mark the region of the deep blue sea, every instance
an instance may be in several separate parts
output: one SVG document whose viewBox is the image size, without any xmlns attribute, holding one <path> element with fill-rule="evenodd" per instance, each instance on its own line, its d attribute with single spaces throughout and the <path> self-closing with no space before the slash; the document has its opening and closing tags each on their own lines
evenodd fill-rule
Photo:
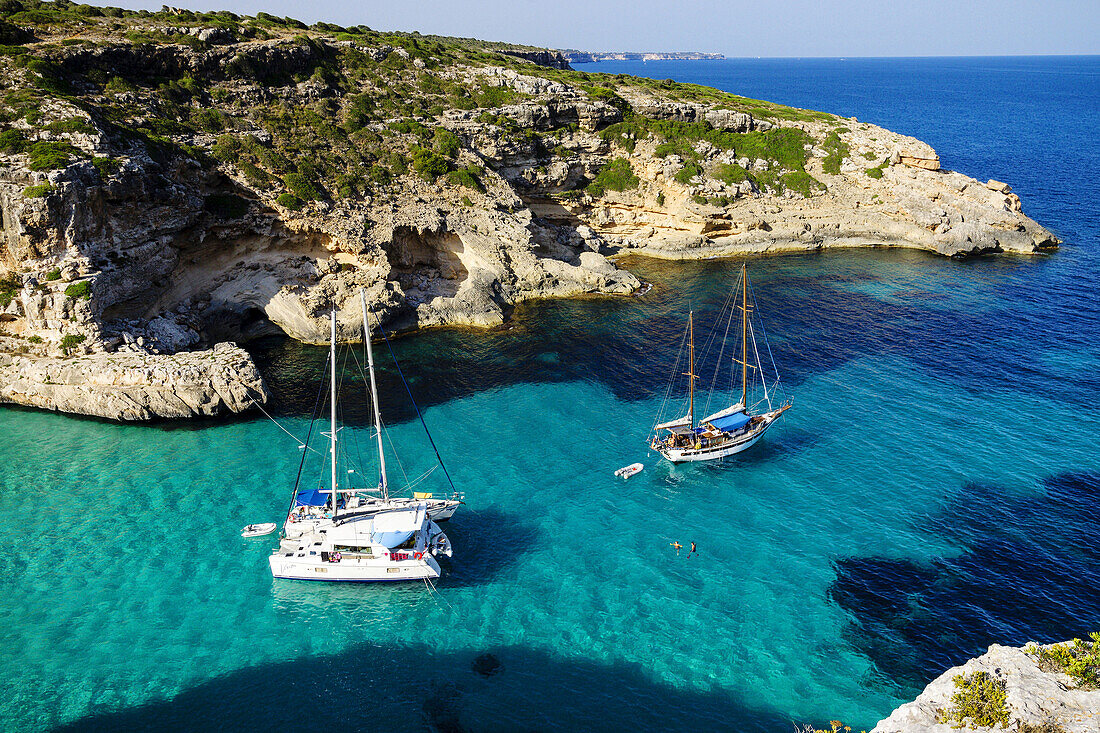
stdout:
<svg viewBox="0 0 1100 733">
<path fill-rule="evenodd" d="M 492 331 L 444 330 L 396 339 L 395 347 L 444 459 L 469 503 L 447 526 L 456 554 L 433 593 L 423 586 L 335 586 L 271 580 L 266 561 L 275 539 L 242 540 L 242 524 L 280 519 L 299 463 L 296 443 L 263 417 L 179 425 L 127 426 L 18 409 L 0 409 L 0 677 L 0 726 L 5 730 L 233 729 L 506 730 L 791 730 L 791 722 L 824 724 L 829 718 L 867 729 L 944 670 L 993 644 L 1060 640 L 1100 629 L 1100 318 L 1097 289 L 1100 279 L 1100 58 L 839 59 L 597 64 L 578 68 L 695 81 L 758 98 L 849 115 L 927 140 L 948 168 L 1012 183 L 1029 214 L 1066 240 L 1053 255 L 954 261 L 910 251 L 868 250 L 754 258 L 748 265 L 792 408 L 752 451 L 718 465 L 669 465 L 641 443 L 660 403 L 688 310 L 712 320 L 741 262 L 621 262 L 656 287 L 643 297 L 542 302 L 519 307 L 508 327 Z M 290 431 L 305 434 L 324 354 L 316 349 L 271 339 L 253 346 L 277 395 L 273 409 Z M 435 460 L 383 350 L 381 396 L 402 463 L 393 474 L 420 477 Z M 366 415 L 349 368 L 344 439 L 367 443 Z M 625 483 L 611 472 L 638 459 L 646 470 Z M 672 542 L 698 542 L 697 556 L 675 555 Z M 438 470 L 421 487 L 444 488 Z"/>
</svg>

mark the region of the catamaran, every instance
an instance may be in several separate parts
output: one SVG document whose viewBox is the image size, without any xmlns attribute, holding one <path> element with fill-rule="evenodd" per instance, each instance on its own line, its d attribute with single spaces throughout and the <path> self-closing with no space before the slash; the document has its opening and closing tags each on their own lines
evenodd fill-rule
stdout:
<svg viewBox="0 0 1100 733">
<path fill-rule="evenodd" d="M 742 265 L 740 276 L 731 293 L 708 342 L 708 351 L 714 346 L 719 330 L 724 328 L 707 404 L 723 391 L 718 383 L 723 371 L 726 342 L 736 314 L 740 312 L 740 353 L 731 359 L 730 381 L 740 371 L 740 400 L 696 420 L 696 375 L 694 313 L 689 311 L 686 337 L 688 371 L 682 375 L 688 378 L 688 398 L 687 413 L 672 420 L 661 421 L 671 393 L 683 355 L 683 345 L 678 356 L 666 397 L 649 436 L 649 446 L 669 461 L 678 462 L 715 460 L 744 451 L 759 441 L 767 430 L 792 405 L 788 399 L 774 405 L 772 398 L 779 388 L 779 376 L 762 325 L 759 335 L 776 377 L 769 390 L 770 375 L 765 376 L 755 328 L 751 314 L 755 308 L 755 297 L 750 305 L 747 269 Z M 763 393 L 761 399 L 749 406 L 751 368 L 753 385 L 758 383 Z"/>
<path fill-rule="evenodd" d="M 450 541 L 435 521 L 450 517 L 462 502 L 459 493 L 444 498 L 416 491 L 411 497 L 390 496 L 383 445 L 383 431 L 370 335 L 369 313 L 361 290 L 364 332 L 379 469 L 379 483 L 376 489 L 341 485 L 339 470 L 339 428 L 337 422 L 336 330 L 336 310 L 331 312 L 330 364 L 330 429 L 328 433 L 330 474 L 329 486 L 302 490 L 297 482 L 279 546 L 269 557 L 271 572 L 277 578 L 312 580 L 366 582 L 374 581 L 429 580 L 440 576 L 441 569 L 436 557 L 453 555 Z"/>
</svg>

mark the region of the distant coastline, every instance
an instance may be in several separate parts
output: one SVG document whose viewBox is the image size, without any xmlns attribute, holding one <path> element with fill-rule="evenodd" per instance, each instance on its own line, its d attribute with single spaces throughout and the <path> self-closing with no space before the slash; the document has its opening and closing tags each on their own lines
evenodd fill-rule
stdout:
<svg viewBox="0 0 1100 733">
<path fill-rule="evenodd" d="M 617 61 L 632 60 L 648 61 L 653 60 L 718 60 L 726 58 L 724 54 L 716 53 L 690 52 L 591 52 L 572 50 L 563 50 L 559 52 L 571 63 L 589 63 L 613 60 Z"/>
</svg>

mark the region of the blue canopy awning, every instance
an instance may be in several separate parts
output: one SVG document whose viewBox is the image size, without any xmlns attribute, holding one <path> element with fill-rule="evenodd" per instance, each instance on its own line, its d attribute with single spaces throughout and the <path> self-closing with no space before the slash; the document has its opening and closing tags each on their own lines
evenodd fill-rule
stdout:
<svg viewBox="0 0 1100 733">
<path fill-rule="evenodd" d="M 719 430 L 725 432 L 733 431 L 739 429 L 748 423 L 751 418 L 743 412 L 735 413 L 711 420 L 709 423 Z"/>
<path fill-rule="evenodd" d="M 295 502 L 295 506 L 309 506 L 316 507 L 325 506 L 329 500 L 329 493 L 318 489 L 311 489 L 298 492 Z"/>
</svg>

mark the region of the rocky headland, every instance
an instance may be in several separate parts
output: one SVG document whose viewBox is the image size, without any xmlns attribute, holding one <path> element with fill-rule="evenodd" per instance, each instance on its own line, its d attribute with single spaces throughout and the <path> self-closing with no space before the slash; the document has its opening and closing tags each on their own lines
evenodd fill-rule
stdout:
<svg viewBox="0 0 1100 733">
<path fill-rule="evenodd" d="M 905 246 L 957 257 L 1000 252 L 1035 253 L 1057 245 L 1055 236 L 1025 215 L 1009 185 L 942 170 L 936 152 L 919 141 L 857 120 L 757 101 L 689 84 L 574 71 L 559 52 L 294 21 L 261 13 L 253 17 L 169 9 L 156 13 L 33 0 L 0 0 L 0 237 L 0 400 L 125 420 L 246 410 L 267 392 L 245 352 L 225 344 L 277 332 L 310 344 L 326 341 L 329 308 L 339 310 L 342 339 L 357 340 L 361 321 L 357 293 L 364 288 L 373 313 L 389 327 L 494 326 L 521 300 L 582 294 L 628 295 L 641 287 L 636 277 L 612 264 L 621 252 L 682 258 L 844 246 Z"/>
<path fill-rule="evenodd" d="M 900 707 L 874 727 L 871 733 L 951 733 L 960 730 L 988 733 L 1004 730 L 1031 733 L 1096 733 L 1100 728 L 1100 690 L 1095 683 L 1100 680 L 1100 642 L 1075 640 L 1056 645 L 1030 645 L 1022 648 L 994 645 L 983 655 L 945 672 L 929 684 L 915 700 Z"/>
<path fill-rule="evenodd" d="M 724 54 L 703 52 L 590 52 L 569 49 L 561 51 L 562 55 L 571 63 L 589 63 L 612 60 L 639 60 L 643 61 L 660 60 L 720 60 L 725 58 Z"/>
</svg>

